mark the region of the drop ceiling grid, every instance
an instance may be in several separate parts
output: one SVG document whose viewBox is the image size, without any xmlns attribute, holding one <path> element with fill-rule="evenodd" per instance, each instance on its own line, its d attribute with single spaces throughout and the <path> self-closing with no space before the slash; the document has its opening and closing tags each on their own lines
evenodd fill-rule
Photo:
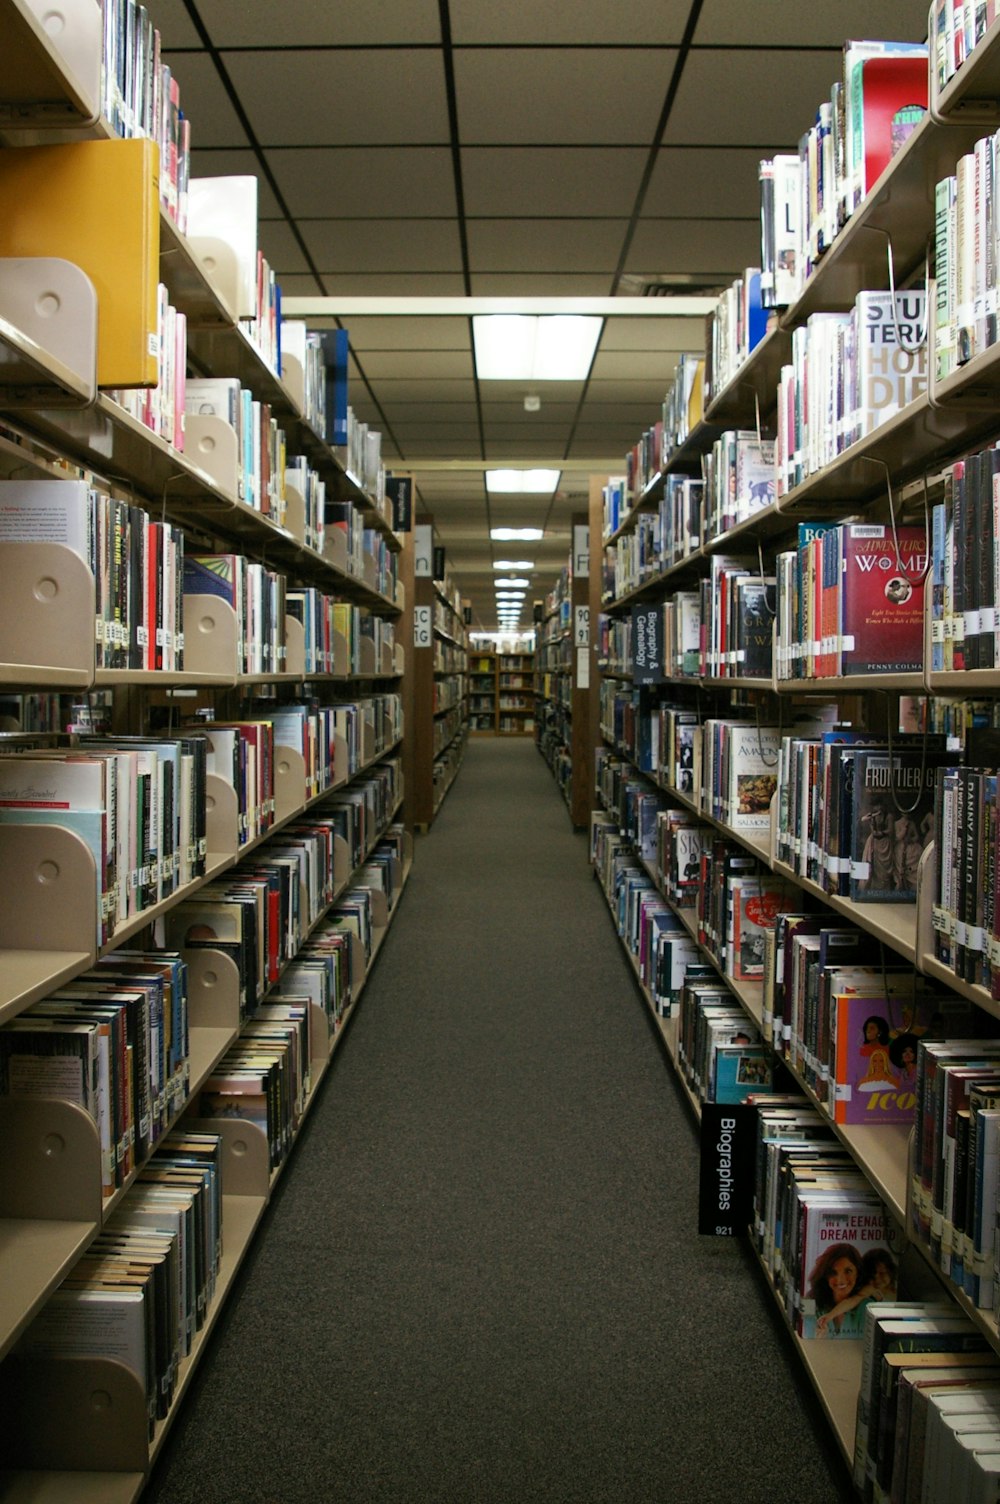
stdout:
<svg viewBox="0 0 1000 1504">
<path fill-rule="evenodd" d="M 758 258 L 758 159 L 776 149 L 793 148 L 837 74 L 844 36 L 880 35 L 915 41 L 926 33 L 926 10 L 919 0 L 843 0 L 837 7 L 747 6 L 744 0 L 694 0 L 697 22 L 661 143 L 655 131 L 692 8 L 691 0 L 554 0 L 530 9 L 520 0 L 445 0 L 452 49 L 446 57 L 437 0 L 386 0 L 353 9 L 300 0 L 259 8 L 235 0 L 158 0 L 152 11 L 192 123 L 193 171 L 200 176 L 267 169 L 282 199 L 260 178 L 261 245 L 286 293 L 461 295 L 467 282 L 474 295 L 610 294 L 620 264 L 627 275 L 723 285 Z M 351 396 L 359 416 L 384 430 L 386 453 L 400 464 L 449 456 L 482 461 L 481 435 L 495 458 L 601 458 L 621 453 L 656 419 L 679 352 L 702 344 L 700 320 L 607 320 L 589 382 L 539 386 L 540 412 L 524 412 L 525 386 L 475 382 L 468 320 L 371 319 L 351 323 L 356 374 Z M 489 543 L 486 520 L 548 517 L 562 535 L 570 512 L 586 505 L 586 474 L 568 472 L 560 499 L 485 498 L 481 469 L 441 474 L 416 469 L 419 504 L 456 529 L 454 563 L 466 560 L 477 619 L 493 611 L 486 560 L 508 547 Z M 568 533 L 531 551 L 556 573 L 568 547 Z M 448 121 L 448 61 L 454 77 L 455 138 Z M 249 125 L 249 137 L 219 77 L 222 69 Z"/>
</svg>

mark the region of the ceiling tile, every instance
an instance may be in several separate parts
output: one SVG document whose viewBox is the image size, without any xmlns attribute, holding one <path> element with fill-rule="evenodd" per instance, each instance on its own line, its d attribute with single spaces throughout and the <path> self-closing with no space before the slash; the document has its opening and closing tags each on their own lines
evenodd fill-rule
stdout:
<svg viewBox="0 0 1000 1504">
<path fill-rule="evenodd" d="M 257 175 L 258 179 L 258 218 L 282 218 L 282 212 L 266 179 L 261 174 L 260 163 L 255 153 L 247 147 L 232 149 L 206 149 L 198 145 L 196 140 L 193 145 L 191 156 L 191 176 L 200 178 L 213 177 Z"/>
<path fill-rule="evenodd" d="M 258 223 L 258 245 L 278 277 L 284 291 L 286 275 L 308 273 L 308 263 L 290 226 L 283 220 L 269 220 Z"/>
<path fill-rule="evenodd" d="M 569 436 L 570 423 L 566 421 L 525 424 L 522 413 L 522 420 L 507 423 L 490 420 L 484 421 L 484 432 L 488 454 L 492 452 L 499 446 L 514 446 L 527 452 L 537 452 L 540 445 L 548 453 L 561 452 Z"/>
<path fill-rule="evenodd" d="M 633 379 L 637 380 L 662 381 L 664 388 L 672 378 L 677 365 L 677 351 L 606 351 L 600 350 L 595 359 L 591 379 L 602 380 Z"/>
<path fill-rule="evenodd" d="M 578 403 L 585 384 L 581 381 L 548 381 L 531 383 L 491 380 L 480 381 L 481 398 L 484 403 L 505 402 L 521 399 L 530 392 L 541 397 L 542 403 L 555 402 Z"/>
<path fill-rule="evenodd" d="M 479 0 L 450 0 L 452 34 L 455 44 L 559 44 L 572 46 L 587 43 L 654 45 L 680 42 L 689 11 L 689 0 L 631 0 L 627 6 L 604 4 L 581 5 L 578 0 L 546 0 L 545 4 L 528 6 L 521 0 L 493 0 L 486 6 Z"/>
<path fill-rule="evenodd" d="M 638 148 L 463 147 L 461 155 L 466 211 L 473 216 L 550 217 L 559 215 L 596 216 L 631 215 L 648 153 Z"/>
<path fill-rule="evenodd" d="M 251 6 L 244 0 L 199 0 L 198 9 L 216 47 L 302 45 L 307 42 L 317 46 L 440 43 L 440 19 L 436 0 L 370 0 L 358 6 L 331 6 L 324 0 L 282 0 L 281 5 Z"/>
<path fill-rule="evenodd" d="M 461 249 L 457 221 L 453 219 L 389 220 L 330 220 L 300 220 L 303 236 L 317 266 L 322 273 L 361 272 L 370 273 L 406 271 L 433 272 L 461 272 Z"/>
<path fill-rule="evenodd" d="M 750 54 L 735 49 L 694 53 L 688 58 L 664 138 L 664 144 L 726 144 L 759 146 L 765 153 L 777 149 L 794 149 L 801 136 L 815 120 L 818 104 L 828 97 L 839 70 L 839 55 L 825 52 L 770 52 L 763 50 Z M 705 100 L 739 100 L 744 97 L 751 78 L 753 91 L 750 109 L 704 109 Z"/>
<path fill-rule="evenodd" d="M 609 281 L 617 263 L 627 227 L 627 221 L 571 219 L 539 220 L 477 219 L 467 225 L 470 268 L 478 272 L 560 272 L 564 270 L 590 273 L 601 271 Z"/>
<path fill-rule="evenodd" d="M 515 421 L 527 425 L 540 419 L 555 422 L 563 422 L 572 420 L 578 408 L 578 403 L 554 401 L 540 391 L 538 391 L 543 403 L 539 413 L 526 415 L 522 400 L 508 402 L 498 401 L 491 401 L 482 403 L 484 419 L 490 422 L 502 423 Z"/>
<path fill-rule="evenodd" d="M 461 350 L 415 351 L 367 351 L 361 356 L 366 374 L 373 383 L 384 377 L 399 379 L 414 379 L 424 376 L 431 380 L 448 380 L 466 377 L 471 381 L 473 370 L 471 349 Z"/>
<path fill-rule="evenodd" d="M 326 217 L 376 217 L 452 215 L 456 209 L 450 151 L 445 148 L 390 149 L 342 146 L 338 148 L 269 149 L 264 155 L 293 214 Z"/>
<path fill-rule="evenodd" d="M 380 350 L 468 350 L 470 341 L 468 320 L 460 317 L 410 317 L 396 316 L 374 317 L 352 317 L 349 321 L 351 344 L 357 351 Z"/>
<path fill-rule="evenodd" d="M 465 285 L 461 272 L 433 273 L 398 271 L 373 273 L 363 272 L 330 272 L 324 279 L 327 295 L 334 297 L 429 296 L 464 297 Z M 332 327 L 331 320 L 318 317 L 309 321 L 316 328 Z"/>
<path fill-rule="evenodd" d="M 658 152 L 649 188 L 643 206 L 644 216 L 662 215 L 671 217 L 714 216 L 753 217 L 759 215 L 758 167 L 762 154 L 759 150 L 727 146 L 723 148 L 673 147 L 661 147 Z"/>
<path fill-rule="evenodd" d="M 415 143 L 445 144 L 450 140 L 443 61 L 440 52 L 382 48 L 371 51 L 307 51 L 227 53 L 223 59 L 260 145 L 337 145 L 349 141 L 377 144 Z M 401 98 L 407 102 L 403 111 L 398 104 Z"/>
<path fill-rule="evenodd" d="M 387 409 L 397 402 L 468 401 L 473 390 L 469 380 L 420 379 L 406 379 L 381 377 L 377 382 L 372 382 L 379 400 Z"/>
<path fill-rule="evenodd" d="M 394 425 L 401 425 L 431 422 L 462 422 L 469 423 L 477 421 L 477 412 L 475 402 L 424 403 L 389 403 L 384 406 L 385 418 Z"/>
<path fill-rule="evenodd" d="M 460 137 L 464 145 L 503 143 L 618 143 L 645 146 L 652 140 L 677 56 L 673 50 L 586 49 L 567 47 L 557 49 L 456 51 L 454 63 Z"/>
<path fill-rule="evenodd" d="M 155 9 L 152 19 L 161 36 L 161 55 L 173 48 L 201 47 L 201 41 L 197 31 L 182 0 L 156 0 Z M 173 60 L 169 58 L 164 59 L 173 66 Z"/>
<path fill-rule="evenodd" d="M 602 354 L 608 351 L 653 351 L 666 349 L 675 350 L 701 348 L 704 342 L 704 315 L 692 317 L 651 316 L 647 318 L 632 316 L 616 318 L 612 316 L 606 320 L 599 347 Z M 652 302 L 665 302 L 662 298 Z"/>
<path fill-rule="evenodd" d="M 758 47 L 770 45 L 830 45 L 838 49 L 846 37 L 884 37 L 907 41 L 923 41 L 927 32 L 927 8 L 903 0 L 839 0 L 836 5 L 825 7 L 785 5 L 747 5 L 744 0 L 705 0 L 694 38 L 696 46 L 707 43 L 727 45 L 743 44 Z"/>
<path fill-rule="evenodd" d="M 473 273 L 471 277 L 471 290 L 473 296 L 610 296 L 610 285 L 607 273 L 589 274 L 559 273 Z"/>
<path fill-rule="evenodd" d="M 248 140 L 227 93 L 222 85 L 211 57 L 206 52 L 192 52 L 166 58 L 178 80 L 181 109 L 191 121 L 192 142 L 204 147 L 227 146 L 248 146 Z"/>
<path fill-rule="evenodd" d="M 748 266 L 759 264 L 760 250 L 760 221 L 705 220 L 701 221 L 644 221 L 638 225 L 626 262 L 627 270 L 632 273 L 655 277 L 673 272 L 722 273 L 727 281 Z"/>
</svg>

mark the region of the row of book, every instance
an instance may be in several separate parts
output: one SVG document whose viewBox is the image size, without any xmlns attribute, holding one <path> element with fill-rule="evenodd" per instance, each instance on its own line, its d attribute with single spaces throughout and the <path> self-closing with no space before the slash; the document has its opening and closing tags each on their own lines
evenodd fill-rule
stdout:
<svg viewBox="0 0 1000 1504">
<path fill-rule="evenodd" d="M 251 390 L 242 386 L 237 377 L 213 377 L 187 380 L 184 411 L 189 415 L 218 418 L 235 433 L 235 471 L 231 477 L 236 497 L 248 506 L 273 520 L 279 527 L 284 525 L 286 508 L 285 485 L 285 437 L 268 403 L 256 400 Z"/>
<path fill-rule="evenodd" d="M 101 114 L 115 134 L 124 137 L 147 136 L 159 145 L 161 203 L 182 234 L 187 230 L 190 165 L 190 122 L 180 107 L 179 84 L 169 65 L 161 59 L 161 33 L 152 24 L 145 6 L 130 0 L 107 0 L 103 10 L 103 50 Z"/>
<path fill-rule="evenodd" d="M 996 18 L 996 0 L 987 0 L 984 4 L 944 3 L 940 1 L 930 6 L 928 31 L 931 62 L 939 89 L 943 88 L 982 43 Z"/>
<path fill-rule="evenodd" d="M 920 855 L 933 835 L 936 775 L 949 758 L 940 740 L 913 736 L 894 736 L 891 751 L 885 736 L 857 730 L 803 727 L 800 733 L 782 736 L 778 747 L 776 853 L 779 859 L 827 892 L 856 901 L 915 902 Z"/>
<path fill-rule="evenodd" d="M 734 379 L 739 369 L 764 336 L 767 326 L 767 311 L 762 303 L 761 274 L 759 268 L 749 268 L 719 295 L 716 305 L 706 322 L 705 406 Z"/>
<path fill-rule="evenodd" d="M 984 987 L 992 997 L 1000 997 L 1000 905 L 997 893 L 997 853 L 998 830 L 997 775 L 995 768 L 949 765 L 935 769 L 933 829 L 936 851 L 936 878 L 933 909 L 934 955 L 960 979 Z"/>
<path fill-rule="evenodd" d="M 346 467 L 349 473 L 372 500 L 383 517 L 388 517 L 386 502 L 386 472 L 381 453 L 382 434 L 357 418 L 352 408 L 348 407 L 346 435 Z"/>
<path fill-rule="evenodd" d="M 187 390 L 187 317 L 170 303 L 167 286 L 160 283 L 157 292 L 157 324 L 156 339 L 158 380 L 156 386 L 130 390 L 113 388 L 107 394 L 145 427 L 181 453 L 185 450 L 185 421 Z"/>
<path fill-rule="evenodd" d="M 922 1038 L 917 1047 L 912 1090 L 915 1096 L 914 1134 L 908 1200 L 911 1234 L 921 1243 L 942 1274 L 980 1309 L 999 1310 L 996 1246 L 1000 1161 L 998 1157 L 998 1125 L 1000 1121 L 1000 1043 L 995 1039 L 956 1036 L 941 1040 Z"/>
<path fill-rule="evenodd" d="M 926 44 L 851 39 L 844 44 L 842 74 L 833 85 L 830 98 L 819 103 L 815 120 L 799 140 L 797 153 L 780 155 L 760 163 L 761 207 L 761 299 L 765 309 L 794 303 L 813 270 L 925 114 L 928 101 L 928 50 Z"/>
<path fill-rule="evenodd" d="M 140 508 L 118 500 L 83 480 L 0 481 L 0 542 L 56 544 L 70 549 L 87 564 L 94 581 L 96 668 L 180 671 L 184 666 L 182 597 L 185 571 L 185 537 L 175 525 L 155 520 Z"/>
<path fill-rule="evenodd" d="M 865 1303 L 862 1339 L 862 1379 L 858 1399 L 853 1474 L 858 1495 L 870 1504 L 950 1504 L 953 1499 L 982 1504 L 995 1497 L 1000 1479 L 1000 1365 L 980 1332 L 953 1304 L 906 1300 L 884 1301 L 877 1297 Z"/>
<path fill-rule="evenodd" d="M 798 526 L 798 547 L 776 556 L 776 606 L 775 671 L 778 679 L 809 679 L 846 675 L 919 672 L 924 664 L 924 585 L 931 567 L 929 542 L 923 526 L 848 523 L 844 524 L 803 523 Z"/>
<path fill-rule="evenodd" d="M 284 672 L 287 663 L 286 616 L 288 609 L 286 576 L 237 554 L 188 554 L 184 558 L 183 592 L 185 597 L 211 597 L 225 601 L 232 609 L 235 619 L 236 649 L 236 669 L 239 674 L 254 675 Z"/>
<path fill-rule="evenodd" d="M 370 643 L 376 675 L 381 674 L 384 654 L 392 655 L 395 648 L 395 627 L 393 622 L 375 615 L 368 610 L 336 599 L 314 588 L 286 592 L 285 612 L 303 625 L 305 645 L 305 672 L 307 676 L 335 673 L 337 639 L 342 637 L 346 650 L 345 673 L 357 676 L 364 674 L 365 642 Z"/>
<path fill-rule="evenodd" d="M 995 667 L 1000 661 L 1000 552 L 996 546 L 997 520 L 1000 515 L 1000 447 L 973 452 L 944 469 L 944 499 L 931 508 L 931 668 L 935 671 Z"/>
<path fill-rule="evenodd" d="M 102 959 L 94 968 L 30 1007 L 0 1030 L 0 1095 L 11 1098 L 54 1097 L 74 1104 L 87 1113 L 96 1124 L 101 1156 L 101 1195 L 109 1198 L 145 1159 L 187 1101 L 189 1076 L 188 987 L 186 966 L 179 953 L 121 951 Z"/>
<path fill-rule="evenodd" d="M 223 1252 L 222 1145 L 218 1135 L 178 1129 L 163 1141 L 88 1248 L 28 1326 L 17 1345 L 22 1383 L 33 1383 L 33 1360 L 113 1359 L 130 1370 L 145 1397 L 149 1438 L 169 1410 L 178 1386 L 180 1363 L 190 1354 L 195 1335 L 203 1328 L 214 1298 Z"/>
<path fill-rule="evenodd" d="M 304 521 L 303 540 L 305 546 L 320 554 L 324 551 L 326 520 L 326 485 L 316 470 L 311 467 L 305 456 L 300 455 L 286 456 L 284 476 L 285 494 L 294 493 L 302 499 Z"/>
<path fill-rule="evenodd" d="M 317 331 L 309 331 L 303 321 L 288 318 L 279 323 L 282 359 L 280 375 L 287 376 L 287 363 L 294 360 L 302 370 L 303 382 L 303 416 L 315 434 L 322 437 L 327 435 L 327 368 L 322 337 Z"/>
<path fill-rule="evenodd" d="M 704 513 L 699 531 L 702 541 L 714 539 L 745 521 L 773 502 L 775 497 L 774 442 L 752 430 L 726 430 L 703 456 L 702 466 L 704 486 L 703 501 Z"/>
<path fill-rule="evenodd" d="M 463 680 L 460 675 L 448 678 L 436 678 L 433 685 L 432 700 L 433 710 L 435 714 L 451 709 L 463 699 Z M 488 708 L 492 703 L 490 699 L 484 702 Z"/>
<path fill-rule="evenodd" d="M 905 292 L 860 291 L 851 313 L 816 313 L 792 332 L 792 362 L 781 368 L 777 397 L 777 429 L 775 445 L 776 496 L 787 495 L 926 391 L 928 376 L 926 291 L 916 288 Z"/>
<path fill-rule="evenodd" d="M 756 1102 L 757 1145 L 751 1237 L 789 1325 L 803 1340 L 859 1340 L 863 1335 L 866 1308 L 873 1300 L 893 1301 L 897 1294 L 901 1237 L 879 1197 L 858 1170 L 819 1112 L 803 1099 L 794 1096 Z"/>
</svg>

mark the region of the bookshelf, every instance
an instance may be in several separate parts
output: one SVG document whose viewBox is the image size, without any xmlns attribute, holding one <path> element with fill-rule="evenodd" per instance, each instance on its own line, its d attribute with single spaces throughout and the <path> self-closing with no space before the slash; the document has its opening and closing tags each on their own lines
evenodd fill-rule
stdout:
<svg viewBox="0 0 1000 1504">
<path fill-rule="evenodd" d="M 526 736 L 534 734 L 535 701 L 534 688 L 534 653 L 498 651 L 497 655 L 496 734 L 503 736 Z"/>
<path fill-rule="evenodd" d="M 609 899 L 611 916 L 694 1113 L 701 1105 L 685 1077 L 676 1016 L 665 1016 L 644 956 L 619 904 L 615 884 L 619 851 L 632 870 L 641 870 L 696 949 L 697 959 L 758 1027 L 768 1022 L 762 984 L 735 980 L 704 939 L 694 909 L 677 905 L 656 859 L 640 855 L 638 830 L 628 830 L 622 788 L 629 782 L 669 808 L 696 814 L 701 823 L 757 857 L 763 870 L 785 880 L 797 904 L 846 921 L 877 943 L 890 964 L 901 963 L 997 1019 L 1000 1007 L 986 986 L 960 978 L 934 955 L 937 849 L 932 839 L 921 857 L 914 903 L 871 903 L 836 896 L 777 855 L 772 834 L 740 830 L 706 812 L 699 789 L 682 791 L 664 765 L 648 760 L 637 728 L 651 706 L 668 702 L 710 717 L 736 713 L 791 734 L 793 712 L 811 715 L 824 698 L 856 727 L 899 725 L 899 700 L 910 695 L 995 697 L 1000 679 L 996 668 L 935 672 L 931 666 L 933 599 L 929 583 L 925 597 L 925 659 L 919 671 L 784 681 L 672 674 L 668 665 L 640 695 L 640 675 L 614 651 L 623 625 L 637 608 L 662 604 L 677 590 L 697 589 L 716 555 L 753 556 L 752 572 L 787 547 L 799 520 L 889 522 L 886 477 L 891 479 L 897 516 L 909 514 L 920 524 L 926 477 L 931 503 L 943 495 L 939 474 L 951 462 L 1000 437 L 995 404 L 1000 350 L 993 344 L 941 379 L 935 373 L 936 330 L 929 312 L 928 390 L 783 495 L 714 538 L 678 544 L 668 560 L 646 559 L 639 578 L 601 601 L 606 623 L 592 649 L 593 666 L 604 675 L 602 730 L 605 756 L 591 818 L 592 861 Z M 760 432 L 774 414 L 779 375 L 791 358 L 793 336 L 814 313 L 850 310 L 860 290 L 888 288 L 888 248 L 899 288 L 909 276 L 922 286 L 928 244 L 935 244 L 935 182 L 953 172 L 959 158 L 1000 122 L 1000 27 L 995 22 L 957 73 L 940 90 L 932 83 L 932 108 L 816 264 L 796 301 L 772 315 L 771 327 L 731 378 L 712 391 L 651 474 L 639 467 L 624 509 L 592 511 L 591 552 L 621 566 L 621 543 L 631 538 L 679 476 L 690 475 L 726 428 Z M 951 1300 L 1000 1353 L 1000 1335 L 994 1311 L 978 1309 L 942 1272 L 932 1248 L 915 1232 L 908 1125 L 832 1124 L 833 1131 L 895 1221 L 921 1298 Z M 860 1379 L 860 1344 L 808 1341 L 792 1336 L 848 1463 L 854 1458 L 855 1409 Z M 783 1068 L 805 1098 L 826 1112 L 824 1101 L 785 1053 L 777 1053 Z M 634 723 L 613 713 L 617 694 L 620 704 L 633 695 Z M 769 812 L 771 833 L 778 829 L 778 794 Z M 935 284 L 931 277 L 927 308 L 935 308 Z"/>
<path fill-rule="evenodd" d="M 590 513 L 578 513 L 571 520 L 573 544 L 567 563 L 544 601 L 535 605 L 539 615 L 535 661 L 536 703 L 536 742 L 562 792 L 574 827 L 586 828 L 589 817 L 594 746 L 599 735 L 598 721 L 597 678 L 590 673 L 590 639 L 599 615 L 599 572 L 590 570 Z M 591 479 L 592 504 L 600 508 L 600 484 Z"/>
<path fill-rule="evenodd" d="M 103 885 L 90 848 L 70 829 L 54 825 L 2 826 L 0 840 L 6 880 L 0 905 L 0 1026 L 135 942 L 151 945 L 152 926 L 252 856 L 266 863 L 270 848 L 321 822 L 332 798 L 360 812 L 349 837 L 329 836 L 323 892 L 300 876 L 296 943 L 313 946 L 352 892 L 363 892 L 371 930 L 344 943 L 344 986 L 336 1014 L 309 1004 L 309 1087 L 295 1125 L 297 1136 L 370 973 L 411 871 L 413 841 L 402 829 L 401 719 L 406 599 L 396 561 L 401 549 L 385 497 L 344 448 L 332 448 L 308 391 L 309 374 L 291 358 L 279 374 L 251 341 L 225 283 L 207 273 L 205 245 L 182 234 L 164 211 L 157 211 L 152 268 L 189 324 L 188 364 L 196 376 L 234 377 L 271 411 L 289 455 L 305 455 L 331 501 L 350 505 L 348 528 L 317 529 L 311 502 L 289 478 L 286 493 L 254 507 L 246 496 L 233 427 L 217 417 L 191 415 L 183 453 L 96 386 L 100 297 L 77 265 L 45 256 L 0 260 L 0 476 L 70 483 L 75 468 L 145 515 L 169 521 L 195 551 L 264 560 L 283 588 L 314 589 L 316 610 L 343 609 L 322 645 L 292 611 L 275 625 L 284 652 L 279 666 L 246 673 L 236 606 L 218 596 L 184 597 L 185 668 L 108 668 L 94 642 L 102 582 L 88 562 L 62 542 L 0 543 L 0 683 L 15 691 L 99 692 L 108 701 L 114 736 L 150 732 L 158 712 L 203 709 L 224 718 L 278 713 L 300 694 L 330 713 L 329 773 L 301 748 L 276 742 L 267 828 L 250 836 L 235 785 L 208 771 L 204 871 L 118 922 L 107 941 L 97 945 L 93 923 Z M 295 1142 L 272 1164 L 266 1132 L 248 1119 L 198 1119 L 199 1093 L 246 1027 L 242 977 L 229 953 L 209 947 L 189 950 L 187 1097 L 174 1103 L 163 1127 L 201 1128 L 221 1137 L 223 1256 L 207 1315 L 180 1364 L 170 1407 L 149 1433 L 145 1387 L 128 1366 L 103 1358 L 29 1360 L 17 1346 L 37 1314 L 128 1196 L 140 1163 L 106 1196 L 99 1129 L 88 1110 L 54 1098 L 0 1099 L 0 1393 L 7 1422 L 0 1452 L 0 1490 L 5 1498 L 133 1500 L 139 1495 Z M 61 31 L 48 28 L 34 0 L 3 0 L 0 74 L 0 154 L 16 153 L 41 134 L 112 144 L 101 109 L 101 7 L 92 0 L 73 0 L 60 11 Z M 290 946 L 261 997 L 272 998 L 302 951 Z M 371 860 L 391 831 L 393 855 L 382 858 L 387 888 L 379 888 Z M 41 323 L 32 311 L 50 293 L 60 314 Z M 108 206 L 109 223 L 129 206 Z"/>
<path fill-rule="evenodd" d="M 408 827 L 429 830 L 458 772 L 468 738 L 468 667 L 467 631 L 460 592 L 445 569 L 440 579 L 434 577 L 435 546 L 432 519 L 423 517 L 407 537 L 402 568 L 408 593 L 412 589 L 412 710 L 409 723 L 412 728 L 411 757 L 406 776 L 406 819 Z"/>
<path fill-rule="evenodd" d="M 469 649 L 469 732 L 474 736 L 495 734 L 497 697 L 497 658 L 495 653 L 477 649 Z"/>
</svg>

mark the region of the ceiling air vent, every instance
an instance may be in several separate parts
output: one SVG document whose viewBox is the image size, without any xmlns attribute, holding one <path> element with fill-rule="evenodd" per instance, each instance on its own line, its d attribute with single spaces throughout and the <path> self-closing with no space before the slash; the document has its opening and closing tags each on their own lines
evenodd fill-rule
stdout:
<svg viewBox="0 0 1000 1504">
<path fill-rule="evenodd" d="M 660 276 L 651 275 L 647 276 L 626 275 L 622 277 L 616 290 L 616 296 L 629 297 L 714 296 L 719 294 L 727 284 L 726 278 L 708 275 L 703 277 L 692 275 L 675 274 Z"/>
</svg>

